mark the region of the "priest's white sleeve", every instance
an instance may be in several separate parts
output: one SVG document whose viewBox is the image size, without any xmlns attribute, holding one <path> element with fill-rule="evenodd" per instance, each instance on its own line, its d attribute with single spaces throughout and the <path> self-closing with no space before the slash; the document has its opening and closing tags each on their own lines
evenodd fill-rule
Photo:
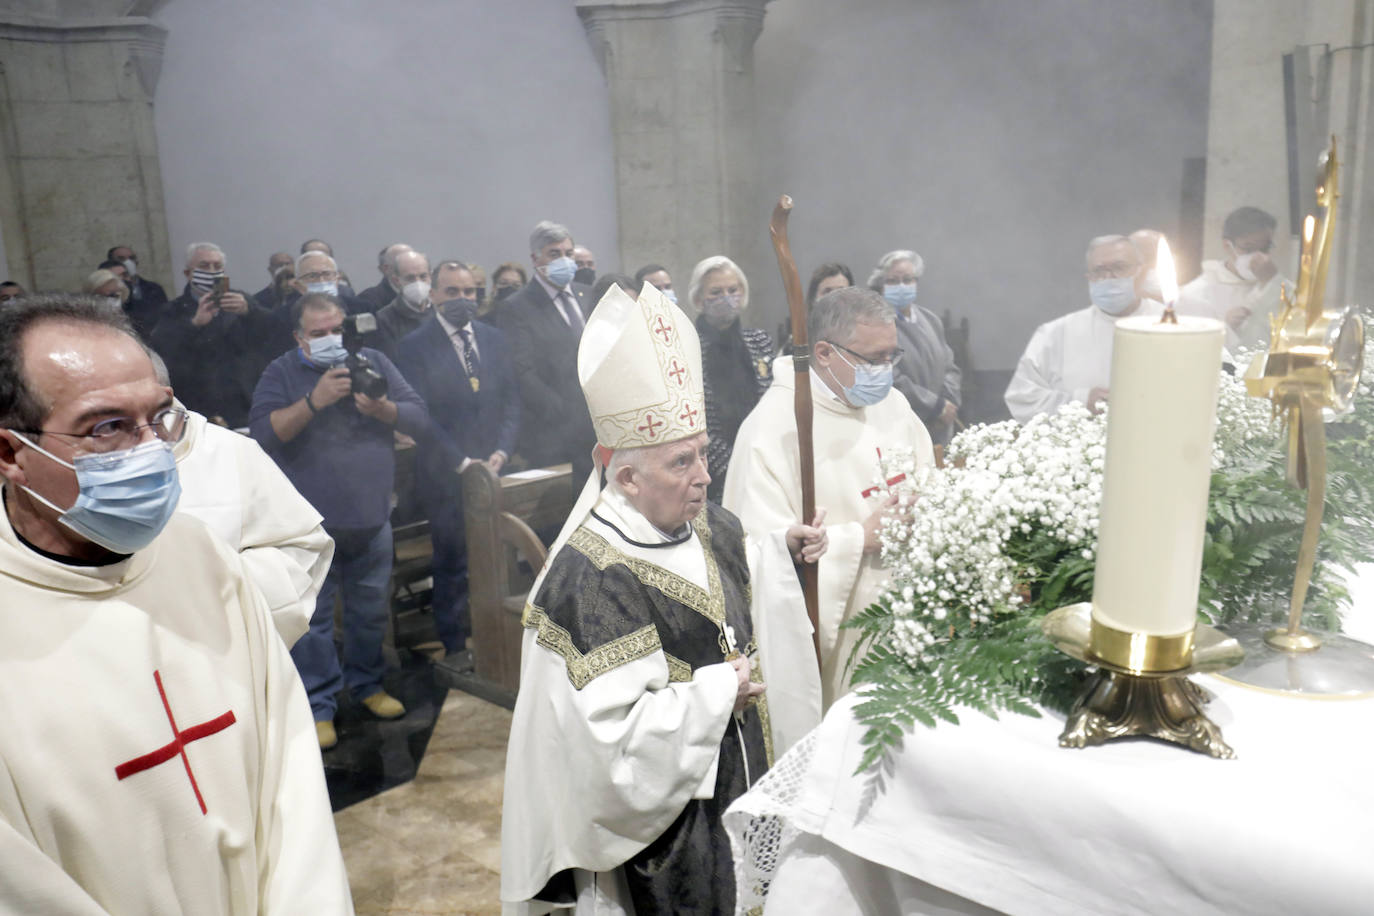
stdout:
<svg viewBox="0 0 1374 916">
<path fill-rule="evenodd" d="M 514 903 L 531 899 L 553 875 L 570 868 L 598 872 L 613 870 L 655 840 L 677 818 L 690 799 L 712 796 L 721 741 L 731 716 L 737 692 L 737 675 L 727 662 L 697 668 L 689 681 L 670 682 L 668 663 L 661 649 L 595 676 L 580 689 L 573 687 L 564 657 L 540 644 L 534 627 L 524 632 L 520 692 L 512 723 L 505 782 L 502 831 L 502 900 Z"/>
<path fill-rule="evenodd" d="M 1062 336 L 1050 323 L 1037 328 L 1019 361 L 1012 379 L 1005 393 L 1004 400 L 1012 416 L 1023 425 L 1037 415 L 1051 413 L 1070 401 L 1087 402 L 1088 390 L 1071 391 L 1064 388 L 1057 369 L 1062 365 Z"/>
<path fill-rule="evenodd" d="M 815 662 L 812 626 L 805 613 L 805 601 L 799 578 L 786 544 L 785 531 L 779 530 L 761 539 L 748 538 L 747 545 L 752 595 L 751 614 L 763 678 L 767 688 L 765 699 L 773 745 L 773 759 L 777 760 L 802 737 L 820 724 L 822 713 L 822 691 L 819 670 Z"/>
<path fill-rule="evenodd" d="M 322 517 L 298 491 L 255 441 L 234 433 L 225 433 L 240 441 L 236 442 L 243 510 L 238 550 L 247 574 L 266 599 L 276 629 L 288 648 L 307 631 L 317 595 L 328 571 L 335 547 L 322 525 Z"/>
<path fill-rule="evenodd" d="M 12 776 L 0 762 L 0 877 L 0 912 L 10 914 L 41 913 L 68 916 L 107 916 L 108 911 L 101 907 L 61 865 L 43 852 L 28 825 L 20 799 L 15 791 Z"/>
<path fill-rule="evenodd" d="M 286 646 L 275 633 L 259 590 L 244 578 L 238 592 L 256 665 L 261 666 L 262 693 L 259 697 L 256 721 L 262 753 L 256 841 L 260 914 L 315 913 L 352 914 L 353 906 L 324 778 L 324 772 L 309 702 Z"/>
</svg>

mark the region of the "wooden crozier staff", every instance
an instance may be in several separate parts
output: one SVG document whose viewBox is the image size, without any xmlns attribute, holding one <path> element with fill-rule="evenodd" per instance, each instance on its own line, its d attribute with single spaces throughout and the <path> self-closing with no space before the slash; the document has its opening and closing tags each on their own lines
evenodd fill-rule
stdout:
<svg viewBox="0 0 1374 916">
<path fill-rule="evenodd" d="M 787 225 L 792 203 L 790 196 L 782 195 L 772 214 L 770 232 L 785 290 L 791 319 L 792 357 L 795 374 L 794 408 L 797 428 L 802 492 L 802 524 L 811 524 L 816 515 L 813 439 L 813 411 L 810 376 L 811 347 L 808 340 L 807 312 L 797 269 L 789 246 Z M 807 614 L 813 629 L 813 640 L 818 666 L 822 664 L 819 637 L 818 582 L 819 563 L 801 563 L 800 572 Z"/>
</svg>

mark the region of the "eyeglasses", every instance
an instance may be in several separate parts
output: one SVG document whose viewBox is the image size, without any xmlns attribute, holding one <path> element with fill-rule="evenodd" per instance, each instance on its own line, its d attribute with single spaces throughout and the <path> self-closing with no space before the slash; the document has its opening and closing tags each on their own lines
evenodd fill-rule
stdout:
<svg viewBox="0 0 1374 916">
<path fill-rule="evenodd" d="M 299 275 L 299 279 L 305 282 L 329 282 L 337 279 L 338 275 L 337 271 L 331 270 L 322 270 Z"/>
<path fill-rule="evenodd" d="M 1138 271 L 1141 265 L 1118 261 L 1100 265 L 1087 271 L 1090 280 L 1115 279 L 1133 277 Z"/>
<path fill-rule="evenodd" d="M 136 446 L 142 438 L 142 430 L 149 429 L 160 440 L 169 444 L 176 444 L 184 437 L 186 429 L 187 411 L 169 406 L 154 415 L 151 424 L 137 424 L 131 417 L 115 417 L 100 421 L 87 434 L 76 434 L 50 430 L 34 429 L 13 431 L 32 435 L 49 434 L 88 440 L 90 452 L 101 453 L 125 450 Z"/>
<path fill-rule="evenodd" d="M 902 348 L 896 348 L 881 357 L 869 357 L 832 341 L 826 341 L 836 348 L 845 352 L 867 365 L 880 367 L 887 366 L 895 366 L 899 363 L 904 352 Z"/>
</svg>

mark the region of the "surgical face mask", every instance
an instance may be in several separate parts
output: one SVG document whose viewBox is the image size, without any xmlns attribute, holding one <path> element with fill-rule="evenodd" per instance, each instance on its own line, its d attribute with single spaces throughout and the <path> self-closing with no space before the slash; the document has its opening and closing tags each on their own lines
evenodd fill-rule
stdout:
<svg viewBox="0 0 1374 916">
<path fill-rule="evenodd" d="M 404 301 L 413 308 L 419 310 L 426 305 L 432 285 L 427 281 L 417 280 L 405 284 L 401 291 Z"/>
<path fill-rule="evenodd" d="M 1143 283 L 1142 295 L 1157 301 L 1163 301 L 1163 293 L 1159 278 L 1158 273 L 1156 268 L 1150 268 L 1146 273 Z"/>
<path fill-rule="evenodd" d="M 496 288 L 494 298 L 495 301 L 500 301 L 505 299 L 516 292 L 519 287 L 515 286 L 501 286 Z"/>
<path fill-rule="evenodd" d="M 311 294 L 321 293 L 336 297 L 338 294 L 338 285 L 336 281 L 315 281 L 306 283 L 307 292 Z"/>
<path fill-rule="evenodd" d="M 883 287 L 883 296 L 888 303 L 900 311 L 905 311 L 916 302 L 917 284 L 914 280 L 910 283 L 886 283 Z"/>
<path fill-rule="evenodd" d="M 1244 280 L 1248 282 L 1254 282 L 1258 280 L 1253 268 L 1253 263 L 1259 252 L 1249 252 L 1241 253 L 1228 239 L 1225 243 L 1228 252 L 1232 257 L 1236 273 Z"/>
<path fill-rule="evenodd" d="M 456 328 L 464 327 L 475 317 L 477 310 L 477 304 L 476 300 L 459 298 L 446 301 L 436 306 L 444 319 Z"/>
<path fill-rule="evenodd" d="M 726 294 L 707 298 L 703 301 L 702 310 L 708 319 L 716 323 L 724 323 L 735 318 L 742 306 L 742 294 Z"/>
<path fill-rule="evenodd" d="M 43 504 L 60 513 L 59 521 L 80 536 L 114 553 L 131 554 L 147 546 L 163 529 L 176 508 L 181 491 L 174 455 L 169 444 L 157 439 L 122 451 L 79 455 L 69 464 L 16 433 L 31 448 L 55 462 L 76 472 L 80 492 L 74 505 L 64 510 L 28 487 L 23 490 Z"/>
<path fill-rule="evenodd" d="M 875 366 L 870 364 L 856 365 L 848 360 L 837 348 L 835 353 L 855 370 L 855 383 L 851 386 L 842 386 L 845 398 L 850 404 L 856 407 L 870 406 L 881 402 L 890 391 L 893 383 L 893 364 Z M 832 378 L 838 381 L 831 370 Z"/>
<path fill-rule="evenodd" d="M 342 334 L 332 334 L 308 339 L 309 358 L 317 364 L 333 367 L 342 364 L 348 356 L 347 350 L 342 345 Z"/>
<path fill-rule="evenodd" d="M 104 298 L 107 304 L 114 308 L 122 308 L 123 301 L 119 295 L 108 295 L 102 298 Z"/>
<path fill-rule="evenodd" d="M 561 257 L 551 261 L 543 267 L 544 274 L 549 283 L 560 289 L 566 287 L 573 279 L 577 270 L 574 260 L 570 257 Z"/>
<path fill-rule="evenodd" d="M 577 282 L 587 285 L 593 285 L 596 280 L 596 274 L 594 268 L 579 268 L 575 271 L 573 279 Z"/>
<path fill-rule="evenodd" d="M 675 290 L 670 288 L 668 289 L 659 291 L 672 303 L 676 305 L 678 301 Z"/>
<path fill-rule="evenodd" d="M 215 271 L 211 271 L 196 269 L 192 269 L 190 281 L 192 286 L 202 292 L 208 292 L 213 288 L 215 281 L 226 275 L 223 270 Z"/>
<path fill-rule="evenodd" d="M 130 280 L 134 279 L 137 275 L 137 262 L 131 258 L 128 258 L 121 261 Z"/>
<path fill-rule="evenodd" d="M 1092 304 L 1108 315 L 1121 315 L 1132 307 L 1136 302 L 1136 292 L 1133 277 L 1095 279 L 1089 282 L 1089 293 Z"/>
</svg>

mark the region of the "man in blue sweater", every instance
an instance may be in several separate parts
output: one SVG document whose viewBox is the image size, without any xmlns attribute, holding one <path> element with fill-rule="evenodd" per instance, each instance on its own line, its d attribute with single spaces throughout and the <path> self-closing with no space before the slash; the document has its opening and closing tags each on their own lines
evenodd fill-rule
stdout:
<svg viewBox="0 0 1374 916">
<path fill-rule="evenodd" d="M 345 311 L 338 298 L 311 292 L 296 304 L 296 347 L 267 365 L 254 393 L 250 421 L 251 434 L 275 460 L 295 487 L 324 517 L 324 528 L 336 541 L 336 551 L 307 632 L 290 651 L 309 695 L 322 750 L 338 742 L 333 723 L 339 689 L 345 685 L 373 714 L 386 719 L 404 715 L 404 706 L 381 687 L 385 665 L 381 649 L 387 621 L 393 538 L 389 521 L 394 474 L 394 431 L 416 436 L 428 423 L 423 401 L 382 353 L 364 347 L 361 352 L 387 380 L 387 393 L 375 399 L 353 391 L 341 334 Z M 334 594 L 342 594 L 344 634 L 342 668 L 333 643 Z"/>
</svg>

